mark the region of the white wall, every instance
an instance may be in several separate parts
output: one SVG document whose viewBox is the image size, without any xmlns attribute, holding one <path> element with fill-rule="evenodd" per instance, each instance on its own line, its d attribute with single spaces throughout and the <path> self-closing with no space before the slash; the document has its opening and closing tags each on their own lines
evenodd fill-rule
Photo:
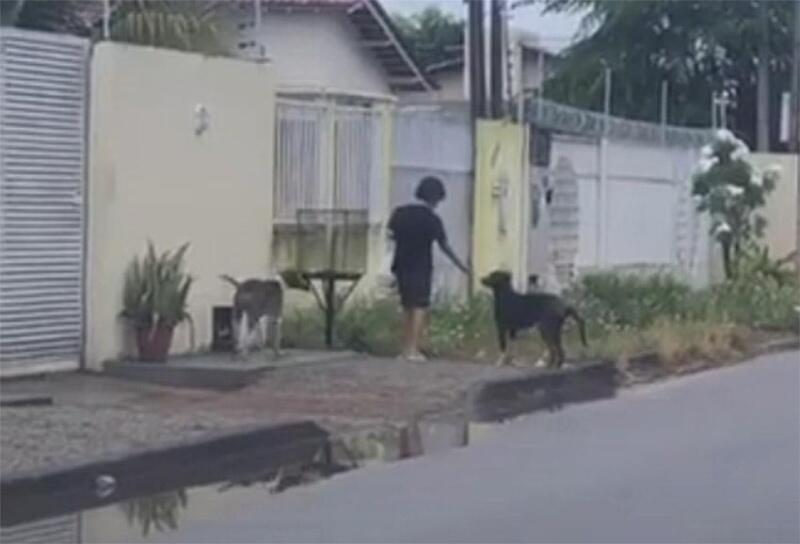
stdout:
<svg viewBox="0 0 800 544">
<path fill-rule="evenodd" d="M 709 280 L 708 243 L 707 227 L 702 217 L 696 214 L 689 194 L 691 174 L 698 156 L 698 150 L 621 140 L 609 140 L 602 160 L 599 139 L 557 135 L 552 140 L 551 174 L 554 180 L 567 171 L 578 181 L 578 250 L 574 264 L 580 269 L 609 268 L 667 268 L 683 273 L 692 283 L 703 284 Z"/>
<path fill-rule="evenodd" d="M 274 85 L 268 65 L 223 58 L 209 58 L 187 53 L 103 42 L 95 47 L 92 65 L 89 175 L 86 364 L 96 370 L 103 361 L 131 354 L 130 333 L 119 318 L 125 270 L 133 257 L 142 254 L 150 238 L 161 251 L 190 241 L 186 267 L 196 280 L 190 294 L 190 311 L 196 324 L 198 348 L 209 344 L 212 335 L 211 313 L 214 305 L 230 306 L 232 288 L 217 277 L 224 272 L 238 278 L 267 276 L 270 272 L 274 119 Z M 195 107 L 204 104 L 210 116 L 208 129 L 200 135 L 195 133 Z M 188 350 L 187 327 L 179 327 L 172 352 Z"/>
<path fill-rule="evenodd" d="M 754 164 L 762 170 L 772 166 L 780 168 L 780 174 L 774 191 L 767 196 L 765 205 L 761 213 L 767 218 L 767 224 L 764 235 L 764 242 L 768 245 L 772 258 L 781 258 L 798 249 L 800 234 L 798 230 L 798 195 L 800 180 L 800 156 L 788 154 L 763 154 L 759 153 L 752 156 Z"/>
<path fill-rule="evenodd" d="M 397 108 L 394 134 L 393 175 L 391 201 L 392 207 L 414 202 L 414 192 L 420 180 L 426 175 L 434 175 L 440 178 L 446 186 L 447 197 L 437 210 L 443 222 L 452 247 L 463 261 L 467 259 L 471 248 L 470 215 L 467 211 L 474 205 L 470 188 L 472 181 L 472 138 L 468 108 L 436 106 L 409 107 Z M 433 286 L 435 295 L 453 296 L 466 293 L 467 283 L 465 276 L 436 248 L 434 255 L 434 271 Z"/>
<path fill-rule="evenodd" d="M 310 86 L 382 94 L 391 94 L 383 68 L 369 50 L 359 44 L 357 30 L 347 19 L 344 13 L 327 11 L 283 13 L 265 10 L 262 15 L 262 26 L 259 34 L 252 30 L 238 31 L 236 25 L 243 22 L 250 23 L 253 17 L 251 10 L 233 10 L 220 35 L 228 40 L 226 47 L 235 55 L 255 56 L 253 49 L 241 50 L 237 44 L 242 41 L 255 40 L 262 44 L 278 86 Z"/>
</svg>

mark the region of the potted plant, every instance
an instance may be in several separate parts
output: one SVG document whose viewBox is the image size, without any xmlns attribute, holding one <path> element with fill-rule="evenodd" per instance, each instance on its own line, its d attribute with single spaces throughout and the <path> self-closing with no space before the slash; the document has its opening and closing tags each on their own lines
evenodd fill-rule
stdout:
<svg viewBox="0 0 800 544">
<path fill-rule="evenodd" d="M 191 343 L 194 344 L 194 334 L 192 321 L 187 309 L 188 296 L 193 278 L 184 271 L 184 257 L 189 245 L 185 244 L 172 253 L 168 251 L 158 256 L 152 242 L 148 242 L 148 249 L 144 258 L 135 257 L 126 271 L 124 286 L 122 317 L 131 325 L 135 333 L 138 352 L 140 360 L 152 362 L 164 362 L 169 352 L 174 330 L 177 325 L 185 321 L 190 324 Z"/>
</svg>

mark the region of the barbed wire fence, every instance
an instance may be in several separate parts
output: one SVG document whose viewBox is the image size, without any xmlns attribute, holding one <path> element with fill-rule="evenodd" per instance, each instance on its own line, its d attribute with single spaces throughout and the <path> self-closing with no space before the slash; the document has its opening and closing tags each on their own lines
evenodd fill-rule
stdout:
<svg viewBox="0 0 800 544">
<path fill-rule="evenodd" d="M 559 157 L 574 161 L 579 185 L 599 196 L 589 204 L 575 194 L 569 202 L 553 203 L 565 209 L 551 215 L 564 223 L 563 210 L 575 215 L 571 221 L 577 238 L 581 222 L 585 237 L 593 227 L 603 231 L 592 255 L 575 256 L 574 266 L 592 261 L 590 268 L 661 269 L 664 265 L 693 282 L 705 283 L 709 273 L 701 262 L 703 241 L 707 235 L 703 228 L 703 219 L 696 209 L 691 194 L 691 175 L 700 149 L 713 138 L 713 130 L 672 126 L 626 119 L 565 105 L 546 99 L 535 97 L 527 100 L 524 109 L 524 120 L 537 128 L 551 133 L 554 151 L 551 161 L 555 162 L 555 147 L 559 149 Z M 626 219 L 616 216 L 620 210 L 631 209 L 634 215 L 644 208 L 650 210 L 652 217 L 642 213 L 652 230 L 660 232 L 649 240 L 620 236 L 627 228 Z M 559 239 L 551 234 L 564 226 L 559 224 L 550 229 L 550 252 L 554 256 L 570 253 L 559 247 Z M 584 142 L 583 153 L 574 156 L 575 144 L 564 146 L 558 142 L 575 135 Z M 559 178 L 552 163 L 548 168 L 537 169 L 539 176 L 543 170 L 550 180 L 558 184 Z M 596 225 L 587 226 L 586 216 L 596 218 Z M 595 210 L 580 209 L 579 201 Z M 555 194 L 569 192 L 554 186 Z M 590 155 L 598 157 L 595 162 L 585 160 Z M 667 187 L 671 187 L 672 196 L 668 196 Z M 667 201 L 672 208 L 666 212 Z M 653 250 L 653 245 L 659 245 L 659 250 Z"/>
</svg>

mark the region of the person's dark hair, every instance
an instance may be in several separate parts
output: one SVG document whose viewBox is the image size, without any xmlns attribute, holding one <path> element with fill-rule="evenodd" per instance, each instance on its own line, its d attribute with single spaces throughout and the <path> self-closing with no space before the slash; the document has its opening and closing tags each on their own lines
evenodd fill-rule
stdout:
<svg viewBox="0 0 800 544">
<path fill-rule="evenodd" d="M 420 181 L 415 192 L 415 197 L 424 202 L 431 204 L 436 204 L 445 199 L 446 193 L 444 185 L 439 178 L 431 176 L 427 176 Z"/>
</svg>

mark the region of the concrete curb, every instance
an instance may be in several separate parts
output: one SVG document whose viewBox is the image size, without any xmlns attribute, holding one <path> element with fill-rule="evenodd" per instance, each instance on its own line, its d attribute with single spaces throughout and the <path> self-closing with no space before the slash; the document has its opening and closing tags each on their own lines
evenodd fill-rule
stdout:
<svg viewBox="0 0 800 544">
<path fill-rule="evenodd" d="M 171 387 L 207 389 L 221 391 L 228 391 L 240 389 L 257 381 L 265 374 L 295 368 L 339 362 L 357 357 L 353 352 L 341 351 L 340 352 L 286 353 L 285 360 L 276 360 L 245 362 L 218 361 L 212 364 L 206 362 L 193 360 L 192 356 L 177 356 L 165 363 L 147 363 L 135 361 L 109 361 L 104 364 L 104 374 L 111 377 Z"/>
<path fill-rule="evenodd" d="M 616 367 L 611 361 L 594 361 L 563 370 L 547 370 L 523 377 L 492 380 L 478 385 L 469 393 L 468 412 L 471 420 L 477 422 L 486 422 L 502 420 L 543 409 L 552 410 L 557 409 L 568 403 L 576 403 L 614 397 L 618 384 Z"/>
<path fill-rule="evenodd" d="M 676 372 L 671 372 L 663 367 L 657 352 L 645 352 L 628 358 L 627 367 L 622 373 L 623 382 L 620 386 L 627 387 L 648 384 L 672 377 L 679 377 L 714 369 L 724 365 L 706 360 L 699 360 L 693 364 L 689 364 Z M 769 340 L 760 343 L 738 357 L 732 359 L 731 362 L 735 363 L 772 353 L 800 349 L 800 336 L 788 335 L 784 337 Z"/>
<path fill-rule="evenodd" d="M 150 495 L 181 487 L 207 484 L 253 471 L 264 474 L 276 471 L 283 466 L 312 461 L 330 442 L 329 433 L 313 422 L 298 422 L 231 431 L 159 448 L 126 453 L 114 458 L 104 458 L 42 472 L 13 474 L 0 480 L 0 501 L 4 504 L 0 514 L 4 526 L 96 507 L 130 498 Z"/>
</svg>

